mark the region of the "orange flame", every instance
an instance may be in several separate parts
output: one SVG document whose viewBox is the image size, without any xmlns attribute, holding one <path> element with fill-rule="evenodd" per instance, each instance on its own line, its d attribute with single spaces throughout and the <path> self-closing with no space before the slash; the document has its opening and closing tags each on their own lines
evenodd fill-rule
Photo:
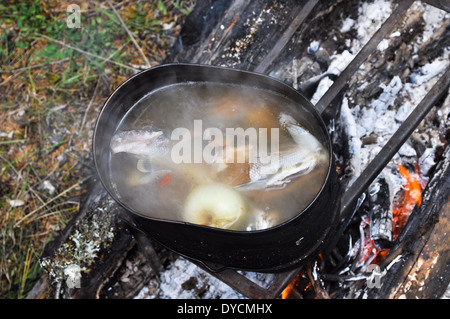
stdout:
<svg viewBox="0 0 450 319">
<path fill-rule="evenodd" d="M 397 164 L 401 176 L 405 179 L 405 183 L 402 194 L 400 195 L 398 200 L 393 204 L 393 231 L 394 239 L 396 239 L 403 229 L 407 222 L 408 218 L 416 205 L 420 206 L 422 198 L 422 191 L 425 186 L 419 178 L 419 167 L 417 164 L 414 172 L 410 172 L 407 168 L 400 164 Z M 372 263 L 378 264 L 385 258 L 389 251 L 389 249 L 381 250 L 377 248 L 370 236 L 366 236 L 364 243 L 363 255 L 360 258 L 359 264 L 361 264 L 375 252 L 375 254 Z"/>
<path fill-rule="evenodd" d="M 419 168 L 417 165 L 415 168 L 415 172 L 413 173 L 409 172 L 403 165 L 397 164 L 401 175 L 405 179 L 406 183 L 404 187 L 403 195 L 399 201 L 394 204 L 393 213 L 393 226 L 394 238 L 397 238 L 400 233 L 406 224 L 409 216 L 413 210 L 416 205 L 420 206 L 422 198 L 421 194 L 423 190 L 419 179 L 419 173 L 418 175 Z"/>
<path fill-rule="evenodd" d="M 282 299 L 288 299 L 291 293 L 300 277 L 301 274 L 299 272 L 294 279 L 290 282 L 286 288 L 282 291 L 281 296 Z"/>
<path fill-rule="evenodd" d="M 282 299 L 287 299 L 291 292 L 294 287 L 295 283 L 294 281 L 291 281 L 287 287 L 282 291 L 281 296 Z"/>
</svg>

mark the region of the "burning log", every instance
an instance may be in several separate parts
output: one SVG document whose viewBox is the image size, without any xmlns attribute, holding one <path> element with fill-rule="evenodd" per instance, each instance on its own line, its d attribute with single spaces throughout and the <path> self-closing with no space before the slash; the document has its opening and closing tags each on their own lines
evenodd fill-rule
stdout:
<svg viewBox="0 0 450 319">
<path fill-rule="evenodd" d="M 379 178 L 375 183 L 375 184 L 369 192 L 370 210 L 370 225 L 371 237 L 377 247 L 382 250 L 388 248 L 392 245 L 393 235 L 393 224 L 392 205 L 391 207 L 392 200 L 391 191 L 389 185 L 384 178 Z"/>
<path fill-rule="evenodd" d="M 369 198 L 370 204 L 370 223 L 371 237 L 378 249 L 383 250 L 390 248 L 395 240 L 406 224 L 409 216 L 415 206 L 421 204 L 422 184 L 419 180 L 419 170 L 417 165 L 414 173 L 410 173 L 404 165 L 398 164 L 398 168 L 401 175 L 405 181 L 405 185 L 400 190 L 399 194 L 396 199 L 391 181 L 389 184 L 384 177 L 378 178 L 376 182 L 372 185 Z"/>
<path fill-rule="evenodd" d="M 368 298 L 396 298 L 405 297 L 409 298 L 424 297 L 427 291 L 432 292 L 432 296 L 437 297 L 443 293 L 450 283 L 449 275 L 438 278 L 434 278 L 431 273 L 445 272 L 448 262 L 449 253 L 447 237 L 449 217 L 450 171 L 450 147 L 447 147 L 442 160 L 438 165 L 434 176 L 428 184 L 423 193 L 424 200 L 421 206 L 416 206 L 410 217 L 410 221 L 401 232 L 386 258 L 380 264 L 380 268 L 385 269 L 390 268 L 382 279 L 381 289 L 372 289 L 367 292 Z"/>
<path fill-rule="evenodd" d="M 406 181 L 405 183 L 403 195 L 401 200 L 398 200 L 396 204 L 393 209 L 394 238 L 396 239 L 405 226 L 410 215 L 412 211 L 416 205 L 420 206 L 421 202 L 422 194 L 421 184 L 418 179 L 418 169 L 417 167 L 414 174 L 412 174 L 403 166 L 398 163 L 399 171 Z"/>
</svg>

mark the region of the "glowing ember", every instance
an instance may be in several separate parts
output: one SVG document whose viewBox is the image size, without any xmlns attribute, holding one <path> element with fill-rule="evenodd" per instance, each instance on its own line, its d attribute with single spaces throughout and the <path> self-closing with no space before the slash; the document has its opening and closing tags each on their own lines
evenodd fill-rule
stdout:
<svg viewBox="0 0 450 319">
<path fill-rule="evenodd" d="M 421 205 L 421 195 L 426 183 L 419 179 L 419 168 L 417 164 L 414 172 L 410 172 L 407 168 L 400 164 L 397 164 L 400 173 L 404 180 L 403 190 L 393 205 L 393 231 L 394 239 L 396 239 L 403 229 L 407 222 L 408 218 L 416 205 Z M 389 249 L 383 250 L 378 249 L 370 236 L 369 223 L 368 219 L 363 218 L 361 228 L 364 233 L 363 240 L 363 246 L 359 257 L 358 266 L 371 263 L 378 264 L 382 261 L 389 251 Z"/>
<path fill-rule="evenodd" d="M 393 204 L 393 227 L 394 239 L 396 239 L 403 229 L 407 222 L 408 218 L 416 205 L 420 206 L 422 198 L 422 192 L 426 185 L 424 181 L 419 178 L 419 167 L 415 166 L 415 171 L 411 172 L 401 164 L 397 164 L 399 171 L 404 180 L 404 184 L 398 197 Z M 353 250 L 354 254 L 353 257 L 358 258 L 357 267 L 363 267 L 363 269 L 370 264 L 379 264 L 385 258 L 390 249 L 380 250 L 375 244 L 370 235 L 370 221 L 368 216 L 362 216 L 360 227 L 361 240 L 359 245 L 355 246 Z M 301 273 L 299 273 L 282 292 L 281 299 L 287 299 L 291 297 L 293 289 L 298 288 L 301 277 Z M 311 289 L 311 282 L 304 290 Z"/>
<path fill-rule="evenodd" d="M 423 190 L 419 178 L 419 168 L 417 165 L 415 168 L 415 172 L 413 173 L 409 172 L 405 167 L 400 164 L 398 164 L 399 171 L 405 181 L 404 190 L 403 194 L 395 204 L 394 202 L 393 215 L 393 225 L 394 239 L 396 239 L 406 224 L 409 216 L 413 210 L 416 205 L 420 206 L 422 197 L 421 196 Z"/>
<path fill-rule="evenodd" d="M 363 241 L 363 245 L 361 249 L 360 256 L 358 263 L 358 267 L 359 266 L 363 265 L 367 260 L 367 264 L 370 264 L 375 257 L 377 256 L 380 251 L 376 246 L 370 235 L 370 222 L 367 216 L 366 217 L 362 219 L 361 225 L 362 229 L 361 231 L 363 232 L 364 236 L 362 236 Z"/>
</svg>

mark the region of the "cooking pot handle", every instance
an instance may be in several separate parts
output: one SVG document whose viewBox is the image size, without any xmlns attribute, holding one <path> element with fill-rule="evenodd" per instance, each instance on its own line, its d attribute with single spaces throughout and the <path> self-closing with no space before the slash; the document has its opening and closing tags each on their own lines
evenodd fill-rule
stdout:
<svg viewBox="0 0 450 319">
<path fill-rule="evenodd" d="M 219 273 L 225 270 L 230 269 L 232 269 L 230 267 L 221 265 L 219 264 L 207 262 L 191 257 L 184 256 L 185 258 L 198 265 L 201 267 L 205 268 L 208 272 L 215 273 Z"/>
<path fill-rule="evenodd" d="M 323 78 L 328 77 L 334 81 L 338 78 L 335 74 L 326 72 L 320 75 L 315 76 L 311 78 L 299 85 L 297 91 L 310 101 L 317 89 L 320 82 Z M 326 125 L 329 125 L 332 120 L 335 120 L 338 114 L 338 104 L 333 107 L 328 107 L 324 110 L 320 114 Z"/>
<path fill-rule="evenodd" d="M 315 76 L 302 83 L 299 85 L 297 90 L 308 99 L 311 100 L 320 82 L 323 78 L 328 77 L 332 80 L 334 81 L 338 78 L 337 77 L 336 75 L 332 73 L 327 72 L 320 75 Z"/>
</svg>

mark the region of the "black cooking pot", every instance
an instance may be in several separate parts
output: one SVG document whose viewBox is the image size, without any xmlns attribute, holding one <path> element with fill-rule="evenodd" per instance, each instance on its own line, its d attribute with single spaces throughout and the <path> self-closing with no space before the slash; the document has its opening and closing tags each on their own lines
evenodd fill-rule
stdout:
<svg viewBox="0 0 450 319">
<path fill-rule="evenodd" d="M 111 196 L 128 212 L 135 227 L 166 247 L 186 257 L 205 263 L 231 268 L 258 271 L 280 271 L 300 265 L 311 257 L 315 257 L 327 240 L 334 227 L 339 204 L 339 188 L 335 171 L 330 139 L 324 122 L 314 107 L 303 95 L 284 83 L 267 76 L 250 72 L 226 68 L 201 65 L 183 64 L 167 64 L 146 70 L 128 79 L 113 92 L 106 102 L 97 120 L 93 140 L 93 149 L 96 168 L 103 184 Z M 129 110 L 141 99 L 149 93 L 167 86 L 185 82 L 207 82 L 236 84 L 258 88 L 280 94 L 296 103 L 309 124 L 308 128 L 328 149 L 330 157 L 327 175 L 321 190 L 310 204 L 291 219 L 272 228 L 254 231 L 237 231 L 215 228 L 182 222 L 153 218 L 140 214 L 132 209 L 117 196 L 112 184 L 110 174 L 110 142 L 120 122 Z"/>
</svg>

